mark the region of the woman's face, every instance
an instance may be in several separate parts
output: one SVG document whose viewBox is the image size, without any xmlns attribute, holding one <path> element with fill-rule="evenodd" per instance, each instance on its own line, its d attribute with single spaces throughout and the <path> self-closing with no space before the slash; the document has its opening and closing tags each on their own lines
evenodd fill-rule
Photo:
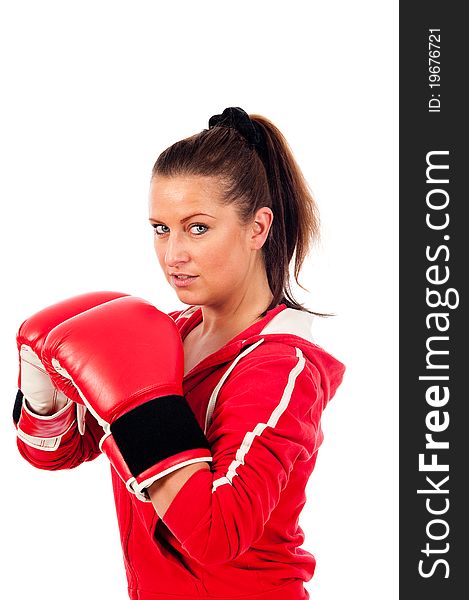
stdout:
<svg viewBox="0 0 469 600">
<path fill-rule="evenodd" d="M 270 224 L 271 209 L 260 209 L 260 220 L 255 218 L 247 225 L 242 225 L 233 205 L 222 205 L 219 201 L 221 190 L 219 181 L 215 177 L 191 176 L 178 176 L 174 177 L 156 176 L 151 181 L 149 205 L 150 222 L 154 228 L 154 244 L 159 263 L 167 279 L 183 303 L 195 305 L 220 306 L 242 295 L 253 284 L 252 277 L 259 266 L 258 250 L 265 240 L 269 227 L 264 231 L 266 223 Z"/>
</svg>

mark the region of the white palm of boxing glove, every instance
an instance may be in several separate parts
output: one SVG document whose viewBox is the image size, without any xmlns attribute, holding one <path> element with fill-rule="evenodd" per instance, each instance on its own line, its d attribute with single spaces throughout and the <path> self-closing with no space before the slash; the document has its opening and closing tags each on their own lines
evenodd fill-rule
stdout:
<svg viewBox="0 0 469 600">
<path fill-rule="evenodd" d="M 59 412 L 71 402 L 63 393 L 55 387 L 42 363 L 36 353 L 29 346 L 22 344 L 20 352 L 21 382 L 20 387 L 26 401 L 26 406 L 35 414 L 42 416 L 50 416 Z M 77 423 L 80 434 L 84 434 L 86 407 L 77 404 Z"/>
<path fill-rule="evenodd" d="M 28 346 L 22 345 L 20 352 L 21 372 L 21 382 L 20 387 L 27 402 L 28 408 L 38 415 L 46 416 L 51 415 L 59 411 L 71 401 L 60 391 L 55 388 L 50 378 L 36 353 Z"/>
</svg>

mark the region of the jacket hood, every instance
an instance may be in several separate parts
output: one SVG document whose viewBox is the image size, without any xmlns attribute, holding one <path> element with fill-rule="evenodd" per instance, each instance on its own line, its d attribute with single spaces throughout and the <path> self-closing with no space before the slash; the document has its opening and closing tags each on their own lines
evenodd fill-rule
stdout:
<svg viewBox="0 0 469 600">
<path fill-rule="evenodd" d="M 215 364 L 234 358 L 242 352 L 249 346 L 273 342 L 287 344 L 302 351 L 304 355 L 315 367 L 319 373 L 326 403 L 331 399 L 342 381 L 345 370 L 345 365 L 315 343 L 312 332 L 315 315 L 298 309 L 287 308 L 285 304 L 281 304 L 267 312 L 266 316 L 243 331 L 220 349 L 205 359 L 193 371 L 214 366 Z M 182 334 L 190 330 L 202 320 L 201 306 L 192 306 L 178 314 L 176 321 L 186 321 L 180 328 Z"/>
<path fill-rule="evenodd" d="M 334 395 L 343 378 L 346 366 L 314 342 L 313 334 L 313 324 L 316 316 L 305 311 L 289 308 L 284 305 L 280 305 L 282 308 L 265 324 L 255 338 L 263 338 L 265 342 L 280 342 L 300 349 L 304 355 L 317 369 L 321 377 L 321 384 L 325 393 L 326 402 L 330 400 Z"/>
</svg>

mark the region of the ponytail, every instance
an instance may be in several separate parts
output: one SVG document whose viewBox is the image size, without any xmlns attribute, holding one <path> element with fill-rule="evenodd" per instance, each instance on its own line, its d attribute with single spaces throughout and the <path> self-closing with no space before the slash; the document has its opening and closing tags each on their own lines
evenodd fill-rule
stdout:
<svg viewBox="0 0 469 600">
<path fill-rule="evenodd" d="M 310 249 L 311 243 L 319 239 L 319 216 L 317 206 L 301 171 L 285 138 L 278 128 L 269 120 L 259 115 L 249 115 L 262 129 L 266 148 L 266 156 L 264 161 L 274 217 L 271 230 L 263 248 L 265 265 L 269 283 L 273 298 L 268 310 L 283 302 L 289 307 L 311 312 L 294 299 L 290 284 L 290 264 L 294 256 L 294 277 L 297 284 L 304 289 L 298 280 L 302 265 Z"/>
</svg>

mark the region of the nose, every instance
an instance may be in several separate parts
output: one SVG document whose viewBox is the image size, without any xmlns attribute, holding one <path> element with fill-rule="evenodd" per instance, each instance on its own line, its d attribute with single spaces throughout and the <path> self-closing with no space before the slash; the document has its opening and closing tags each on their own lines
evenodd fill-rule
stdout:
<svg viewBox="0 0 469 600">
<path fill-rule="evenodd" d="M 166 245 L 164 257 L 165 263 L 168 267 L 176 267 L 189 261 L 189 254 L 187 250 L 181 237 L 176 234 L 170 233 L 166 241 Z"/>
</svg>

